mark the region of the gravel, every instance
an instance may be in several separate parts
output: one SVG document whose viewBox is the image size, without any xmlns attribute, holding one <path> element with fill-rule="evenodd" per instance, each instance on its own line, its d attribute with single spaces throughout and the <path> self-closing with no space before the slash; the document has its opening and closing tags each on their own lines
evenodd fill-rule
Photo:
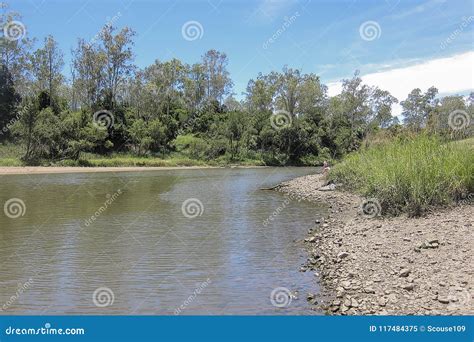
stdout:
<svg viewBox="0 0 474 342">
<path fill-rule="evenodd" d="M 419 218 L 410 218 L 403 216 L 392 218 L 366 218 L 360 211 L 362 200 L 353 194 L 339 191 L 318 191 L 324 184 L 320 175 L 309 175 L 283 183 L 277 190 L 314 202 L 326 202 L 329 207 L 329 216 L 315 218 L 316 226 L 310 230 L 305 241 L 309 254 L 307 264 L 301 269 L 316 271 L 323 291 L 316 296 L 311 294 L 310 304 L 316 309 L 324 309 L 329 315 L 474 315 L 474 263 L 473 242 L 474 206 L 468 204 L 451 208 L 443 208 Z"/>
</svg>

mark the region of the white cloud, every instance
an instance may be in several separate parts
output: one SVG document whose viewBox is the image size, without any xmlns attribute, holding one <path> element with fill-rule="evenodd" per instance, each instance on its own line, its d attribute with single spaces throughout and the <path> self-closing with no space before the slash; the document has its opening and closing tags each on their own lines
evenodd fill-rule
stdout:
<svg viewBox="0 0 474 342">
<path fill-rule="evenodd" d="M 375 86 L 388 91 L 400 101 L 403 101 L 414 88 L 419 88 L 425 92 L 429 87 L 434 86 L 438 89 L 440 94 L 446 95 L 466 92 L 474 89 L 474 51 L 469 52 L 460 54 L 445 58 L 433 59 L 411 66 L 368 74 L 361 77 L 364 83 L 371 86 Z M 338 94 L 342 91 L 342 86 L 341 82 L 330 82 L 328 85 L 328 93 L 330 97 Z M 393 107 L 393 114 L 398 116 L 401 112 L 401 107 L 397 105 Z"/>
</svg>

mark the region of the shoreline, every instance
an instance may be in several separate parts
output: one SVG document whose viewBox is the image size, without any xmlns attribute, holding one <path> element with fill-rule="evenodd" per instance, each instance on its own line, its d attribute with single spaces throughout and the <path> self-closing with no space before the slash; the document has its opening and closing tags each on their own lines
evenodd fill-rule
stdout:
<svg viewBox="0 0 474 342">
<path fill-rule="evenodd" d="M 247 166 L 231 165 L 229 166 L 172 166 L 154 167 L 144 166 L 122 167 L 71 167 L 55 166 L 13 167 L 0 167 L 0 176 L 5 175 L 14 175 L 37 174 L 56 174 L 79 173 L 91 173 L 114 172 L 134 172 L 168 170 L 184 170 L 207 169 L 236 168 L 242 169 L 257 168 L 266 168 L 269 166 Z"/>
<path fill-rule="evenodd" d="M 474 272 L 472 268 L 474 257 L 472 243 L 474 236 L 472 228 L 474 224 L 473 206 L 468 204 L 450 208 L 443 208 L 419 218 L 409 218 L 405 216 L 385 218 L 366 218 L 360 212 L 361 197 L 346 192 L 317 190 L 324 184 L 321 175 L 309 175 L 281 183 L 275 190 L 309 201 L 327 203 L 329 207 L 328 217 L 316 218 L 315 227 L 309 230 L 305 243 L 309 255 L 306 263 L 300 270 L 304 272 L 315 272 L 320 281 L 321 293 L 316 295 L 309 294 L 307 298 L 313 309 L 323 309 L 326 313 L 335 315 L 474 315 Z"/>
</svg>

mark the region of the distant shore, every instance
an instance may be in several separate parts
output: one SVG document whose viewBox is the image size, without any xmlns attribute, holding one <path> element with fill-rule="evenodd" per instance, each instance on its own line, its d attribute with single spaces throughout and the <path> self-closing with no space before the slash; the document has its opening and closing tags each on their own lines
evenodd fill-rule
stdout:
<svg viewBox="0 0 474 342">
<path fill-rule="evenodd" d="M 405 216 L 386 218 L 368 218 L 360 213 L 361 198 L 348 192 L 319 190 L 324 183 L 320 174 L 297 178 L 279 185 L 276 189 L 291 196 L 317 202 L 326 202 L 329 206 L 329 216 L 316 218 L 315 227 L 309 230 L 305 242 L 310 255 L 301 272 L 314 272 L 321 281 L 322 294 L 308 294 L 307 299 L 315 308 L 324 309 L 328 314 L 343 315 L 474 315 L 474 254 L 472 242 L 474 238 L 473 204 L 464 203 L 459 206 L 439 209 L 419 218 L 409 218 Z"/>
<path fill-rule="evenodd" d="M 114 172 L 136 172 L 147 171 L 170 170 L 181 170 L 204 169 L 233 168 L 263 168 L 267 166 L 246 166 L 233 165 L 229 166 L 188 166 L 166 167 L 167 166 L 159 167 L 149 167 L 145 166 L 141 167 L 58 167 L 53 166 L 49 167 L 38 166 L 32 167 L 0 167 L 0 175 L 13 175 L 36 174 L 53 174 L 76 173 L 91 173 Z"/>
</svg>

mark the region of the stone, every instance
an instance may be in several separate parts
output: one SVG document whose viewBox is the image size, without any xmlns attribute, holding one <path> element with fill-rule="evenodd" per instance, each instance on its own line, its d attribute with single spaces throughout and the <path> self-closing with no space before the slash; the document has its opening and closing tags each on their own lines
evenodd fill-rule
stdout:
<svg viewBox="0 0 474 342">
<path fill-rule="evenodd" d="M 399 274 L 400 277 L 408 277 L 408 275 L 412 272 L 410 271 L 412 270 L 405 268 L 401 270 Z"/>
<path fill-rule="evenodd" d="M 414 284 L 412 283 L 408 284 L 406 284 L 402 286 L 402 288 L 408 291 L 412 291 L 414 288 Z"/>
<path fill-rule="evenodd" d="M 387 300 L 385 297 L 380 297 L 378 301 L 379 306 L 384 307 L 386 306 Z"/>
<path fill-rule="evenodd" d="M 348 255 L 349 257 L 349 253 L 347 252 L 341 252 L 337 255 L 338 259 L 343 259 L 347 257 Z"/>
<path fill-rule="evenodd" d="M 450 301 L 448 297 L 442 296 L 438 296 L 437 299 L 440 303 L 447 304 L 449 304 Z"/>
<path fill-rule="evenodd" d="M 365 287 L 364 292 L 370 294 L 375 294 L 375 289 L 374 289 L 371 287 Z"/>
</svg>

